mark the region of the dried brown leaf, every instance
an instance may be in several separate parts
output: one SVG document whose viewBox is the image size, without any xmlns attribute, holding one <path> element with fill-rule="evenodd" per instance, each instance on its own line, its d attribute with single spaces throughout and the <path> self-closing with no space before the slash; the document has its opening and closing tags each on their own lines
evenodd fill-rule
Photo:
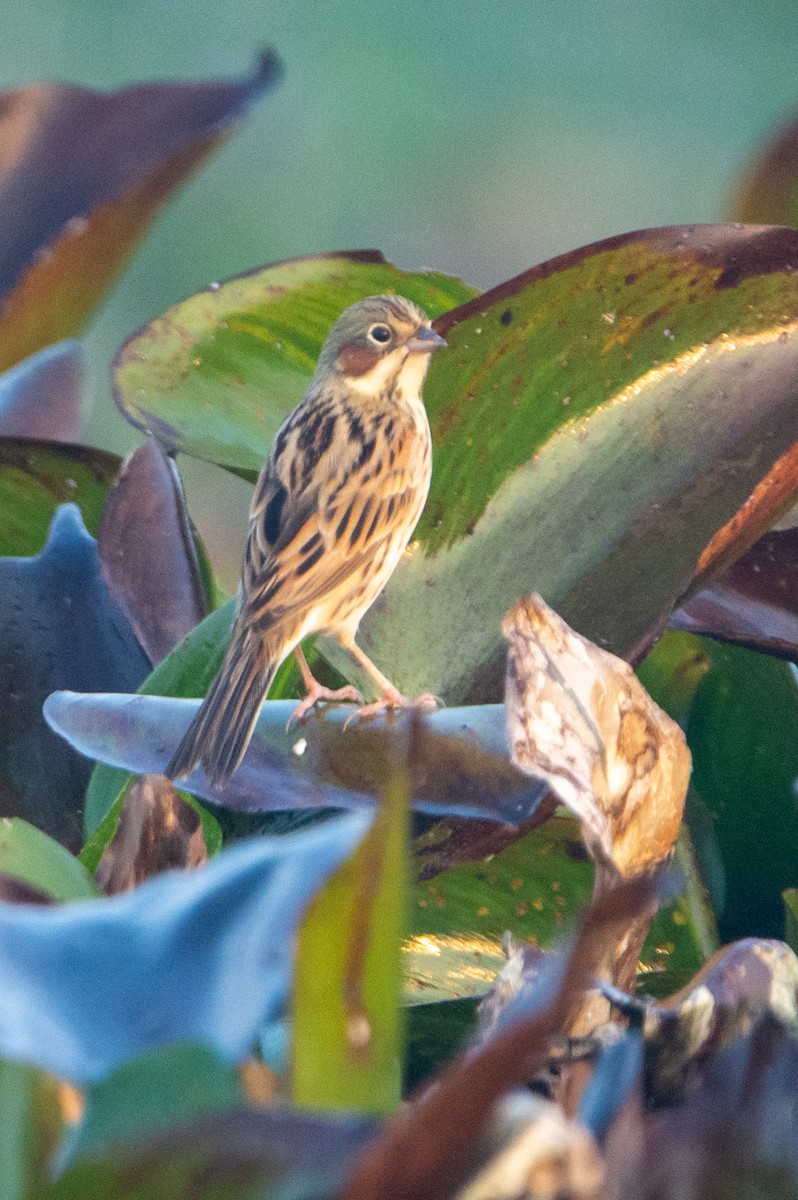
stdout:
<svg viewBox="0 0 798 1200">
<path fill-rule="evenodd" d="M 195 810 L 183 800 L 169 780 L 159 774 L 137 777 L 128 790 L 116 834 L 102 856 L 96 872 L 97 881 L 109 895 L 129 890 L 152 876 L 165 870 L 197 867 L 208 859 L 200 820 Z"/>
<path fill-rule="evenodd" d="M 625 877 L 654 870 L 669 857 L 678 834 L 692 763 L 682 730 L 650 699 L 629 665 L 576 634 L 538 595 L 523 598 L 505 617 L 502 631 L 509 641 L 506 694 L 506 710 L 512 761 L 523 771 L 545 779 L 559 797 L 580 819 L 586 844 L 600 868 Z"/>
</svg>

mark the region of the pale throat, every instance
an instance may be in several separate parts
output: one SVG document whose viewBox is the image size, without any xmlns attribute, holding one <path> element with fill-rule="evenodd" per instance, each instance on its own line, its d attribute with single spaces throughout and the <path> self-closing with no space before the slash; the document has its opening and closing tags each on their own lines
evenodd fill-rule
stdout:
<svg viewBox="0 0 798 1200">
<path fill-rule="evenodd" d="M 361 394 L 375 399 L 385 395 L 391 385 L 401 393 L 402 397 L 411 408 L 421 404 L 421 393 L 423 384 L 429 365 L 429 355 L 425 353 L 406 353 L 402 359 L 400 351 L 387 355 L 379 360 L 373 368 L 361 376 L 347 379 L 348 387 Z"/>
</svg>

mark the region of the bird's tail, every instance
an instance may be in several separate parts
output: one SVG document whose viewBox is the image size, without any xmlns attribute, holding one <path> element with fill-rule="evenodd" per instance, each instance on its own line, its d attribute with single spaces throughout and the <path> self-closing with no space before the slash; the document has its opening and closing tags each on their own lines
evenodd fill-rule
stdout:
<svg viewBox="0 0 798 1200">
<path fill-rule="evenodd" d="M 257 648 L 234 637 L 220 670 L 164 772 L 171 779 L 189 775 L 197 765 L 201 766 L 208 781 L 215 786 L 222 787 L 237 768 L 246 751 L 265 696 L 281 659 L 270 653 L 270 648 L 259 637 Z"/>
</svg>

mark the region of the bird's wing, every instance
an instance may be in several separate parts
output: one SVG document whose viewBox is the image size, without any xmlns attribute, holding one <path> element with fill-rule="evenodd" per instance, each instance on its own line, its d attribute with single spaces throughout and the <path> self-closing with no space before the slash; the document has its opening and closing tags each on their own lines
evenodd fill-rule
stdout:
<svg viewBox="0 0 798 1200">
<path fill-rule="evenodd" d="M 390 438 L 377 426 L 372 437 L 353 437 L 345 414 L 328 413 L 335 420 L 324 434 L 326 417 L 317 427 L 323 434 L 315 443 L 307 437 L 308 419 L 296 421 L 280 445 L 280 436 L 262 474 L 253 500 L 243 576 L 241 614 L 246 623 L 266 628 L 293 610 L 300 612 L 334 590 L 370 563 L 397 528 L 407 528 L 408 538 L 416 521 L 419 488 L 418 433 L 409 418 L 394 420 Z"/>
</svg>

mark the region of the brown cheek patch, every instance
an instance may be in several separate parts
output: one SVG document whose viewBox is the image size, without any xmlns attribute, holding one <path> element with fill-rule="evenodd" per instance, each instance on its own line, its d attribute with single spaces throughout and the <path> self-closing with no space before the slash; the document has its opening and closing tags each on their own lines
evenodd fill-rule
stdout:
<svg viewBox="0 0 798 1200">
<path fill-rule="evenodd" d="M 337 366 L 344 375 L 355 378 L 365 375 L 376 365 L 380 357 L 380 352 L 372 349 L 352 345 L 344 347 L 337 356 Z"/>
</svg>

